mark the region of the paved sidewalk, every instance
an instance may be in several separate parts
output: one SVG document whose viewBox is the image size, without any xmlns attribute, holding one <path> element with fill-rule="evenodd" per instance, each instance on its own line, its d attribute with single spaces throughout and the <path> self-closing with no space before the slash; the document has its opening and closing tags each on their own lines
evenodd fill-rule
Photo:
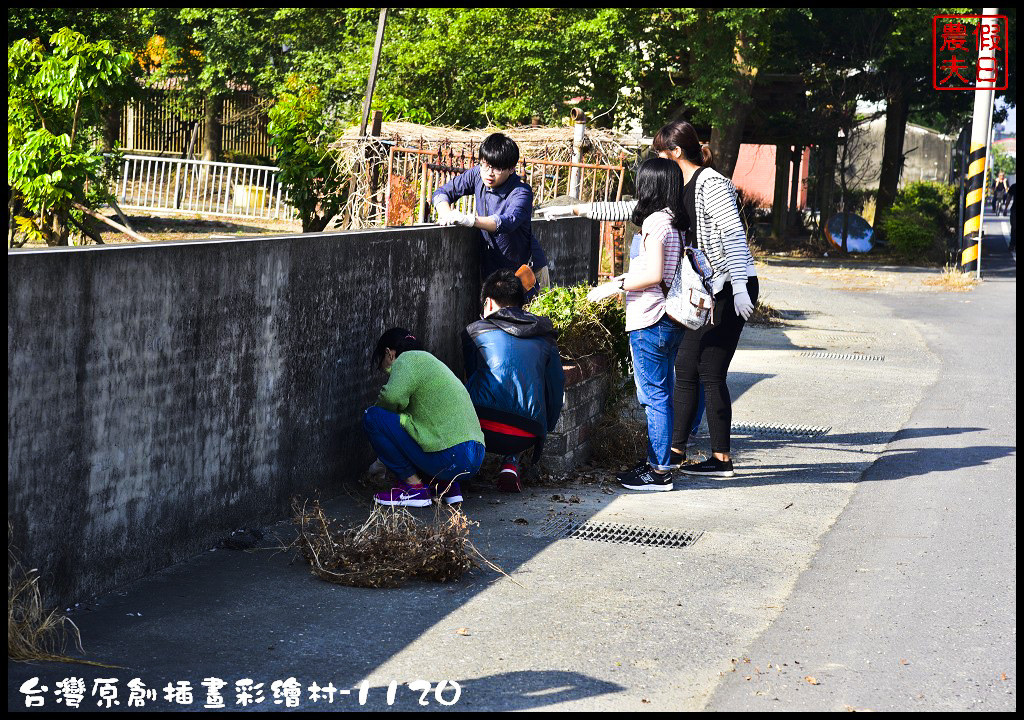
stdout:
<svg viewBox="0 0 1024 720">
<path fill-rule="evenodd" d="M 465 512 L 479 523 L 474 542 L 517 582 L 483 570 L 452 585 L 415 584 L 387 591 L 335 587 L 312 578 L 305 567 L 284 554 L 216 550 L 185 562 L 72 612 L 91 657 L 126 666 L 126 670 L 99 670 L 82 666 L 9 664 L 9 709 L 25 708 L 19 685 L 33 675 L 50 688 L 65 676 L 120 679 L 123 710 L 126 681 L 139 677 L 149 688 L 187 679 L 198 692 L 191 709 L 202 709 L 204 677 L 226 679 L 228 707 L 234 706 L 233 684 L 243 677 L 265 683 L 266 701 L 255 709 L 273 710 L 270 683 L 294 677 L 300 684 L 354 688 L 366 681 L 367 701 L 361 707 L 357 693 L 338 697 L 329 709 L 419 709 L 420 694 L 401 686 L 388 706 L 389 682 L 457 680 L 463 690 L 454 710 L 670 710 L 703 708 L 774 623 L 787 618 L 789 601 L 832 528 L 861 487 L 890 487 L 918 470 L 898 462 L 886 473 L 869 472 L 941 376 L 940 360 L 900 301 L 906 293 L 930 302 L 954 303 L 973 297 L 941 293 L 921 283 L 935 271 L 859 269 L 835 270 L 822 263 L 778 263 L 760 268 L 763 297 L 787 316 L 785 328 L 751 328 L 745 333 L 730 376 L 735 422 L 831 427 L 829 432 L 814 438 L 738 435 L 734 438 L 737 478 L 702 482 L 679 479 L 673 493 L 631 494 L 597 484 L 534 489 L 521 496 L 501 495 L 482 484 L 466 498 Z M 545 538 L 539 531 L 545 519 L 560 512 L 582 519 L 704 532 L 697 544 L 685 549 L 664 549 Z M 328 504 L 328 510 L 356 522 L 370 510 L 365 498 L 344 496 Z M 300 710 L 324 709 L 303 693 Z M 928 431 L 948 448 L 960 438 Z M 162 697 L 146 709 L 179 709 L 164 701 Z M 441 708 L 432 692 L 424 709 Z M 576 495 L 578 504 L 553 499 Z"/>
</svg>

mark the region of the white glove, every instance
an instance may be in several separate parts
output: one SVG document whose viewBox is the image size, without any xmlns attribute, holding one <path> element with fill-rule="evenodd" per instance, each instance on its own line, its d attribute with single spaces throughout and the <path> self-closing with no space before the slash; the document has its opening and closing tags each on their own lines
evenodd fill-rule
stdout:
<svg viewBox="0 0 1024 720">
<path fill-rule="evenodd" d="M 475 226 L 477 218 L 476 213 L 463 213 L 456 211 L 454 214 L 455 216 L 453 224 L 471 228 Z"/>
<path fill-rule="evenodd" d="M 588 292 L 587 299 L 590 302 L 596 303 L 623 292 L 621 285 L 625 275 L 620 275 L 607 282 L 593 288 Z"/>
<path fill-rule="evenodd" d="M 570 217 L 574 215 L 573 209 L 577 206 L 571 205 L 561 205 L 557 206 L 552 206 L 540 209 L 538 213 L 543 219 L 548 221 L 559 218 Z"/>
<path fill-rule="evenodd" d="M 733 295 L 734 306 L 736 313 L 746 321 L 750 318 L 754 310 L 754 306 L 748 293 L 745 289 Z"/>
<path fill-rule="evenodd" d="M 442 214 L 438 213 L 437 223 L 442 226 L 448 226 L 456 224 L 455 221 L 455 216 L 462 213 L 451 209 L 447 212 Z"/>
</svg>

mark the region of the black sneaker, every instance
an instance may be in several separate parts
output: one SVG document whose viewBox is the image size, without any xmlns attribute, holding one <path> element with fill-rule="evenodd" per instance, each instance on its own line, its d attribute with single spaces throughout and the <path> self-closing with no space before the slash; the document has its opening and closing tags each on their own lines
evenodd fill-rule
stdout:
<svg viewBox="0 0 1024 720">
<path fill-rule="evenodd" d="M 631 470 L 616 476 L 620 484 L 626 489 L 646 491 L 673 491 L 673 482 L 671 473 L 660 474 L 655 472 L 648 463 L 644 462 Z"/>
<path fill-rule="evenodd" d="M 674 450 L 670 452 L 670 465 L 673 469 L 677 469 L 686 463 L 687 457 L 685 453 L 679 453 Z"/>
<path fill-rule="evenodd" d="M 731 461 L 722 461 L 712 456 L 706 460 L 697 464 L 685 465 L 680 468 L 680 472 L 688 475 L 710 477 L 733 477 L 735 474 Z"/>
</svg>

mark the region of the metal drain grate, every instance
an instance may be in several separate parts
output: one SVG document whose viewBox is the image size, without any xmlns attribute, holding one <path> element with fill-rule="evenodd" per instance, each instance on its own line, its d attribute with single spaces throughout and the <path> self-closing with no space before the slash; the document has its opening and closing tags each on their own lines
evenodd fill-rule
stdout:
<svg viewBox="0 0 1024 720">
<path fill-rule="evenodd" d="M 540 529 L 540 534 L 546 537 L 578 539 L 605 542 L 655 547 L 682 548 L 694 544 L 704 531 L 680 531 L 610 523 L 582 521 L 569 517 L 556 516 L 548 519 Z"/>
<path fill-rule="evenodd" d="M 831 426 L 778 425 L 774 424 L 754 423 L 750 424 L 744 423 L 734 423 L 731 427 L 732 433 L 738 433 L 756 435 L 776 435 L 806 437 L 816 437 L 827 433 L 831 430 Z"/>
<path fill-rule="evenodd" d="M 803 352 L 801 356 L 823 359 L 850 360 L 859 360 L 885 362 L 884 356 L 874 355 L 869 355 L 850 353 L 807 352 Z"/>
</svg>

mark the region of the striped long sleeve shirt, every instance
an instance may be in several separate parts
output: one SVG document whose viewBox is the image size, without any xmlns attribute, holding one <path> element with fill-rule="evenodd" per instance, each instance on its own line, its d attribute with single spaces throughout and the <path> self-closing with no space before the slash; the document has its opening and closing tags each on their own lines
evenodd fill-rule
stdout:
<svg viewBox="0 0 1024 720">
<path fill-rule="evenodd" d="M 696 193 L 696 219 L 691 219 L 692 229 L 696 235 L 697 247 L 705 253 L 715 271 L 711 281 L 715 295 L 722 290 L 725 284 L 731 282 L 733 295 L 746 290 L 747 277 L 756 276 L 752 256 L 747 245 L 746 235 L 737 207 L 735 193 L 731 181 L 708 167 L 698 175 Z M 638 202 L 634 201 L 592 202 L 588 215 L 592 218 L 603 221 L 621 221 L 629 219 Z"/>
</svg>

